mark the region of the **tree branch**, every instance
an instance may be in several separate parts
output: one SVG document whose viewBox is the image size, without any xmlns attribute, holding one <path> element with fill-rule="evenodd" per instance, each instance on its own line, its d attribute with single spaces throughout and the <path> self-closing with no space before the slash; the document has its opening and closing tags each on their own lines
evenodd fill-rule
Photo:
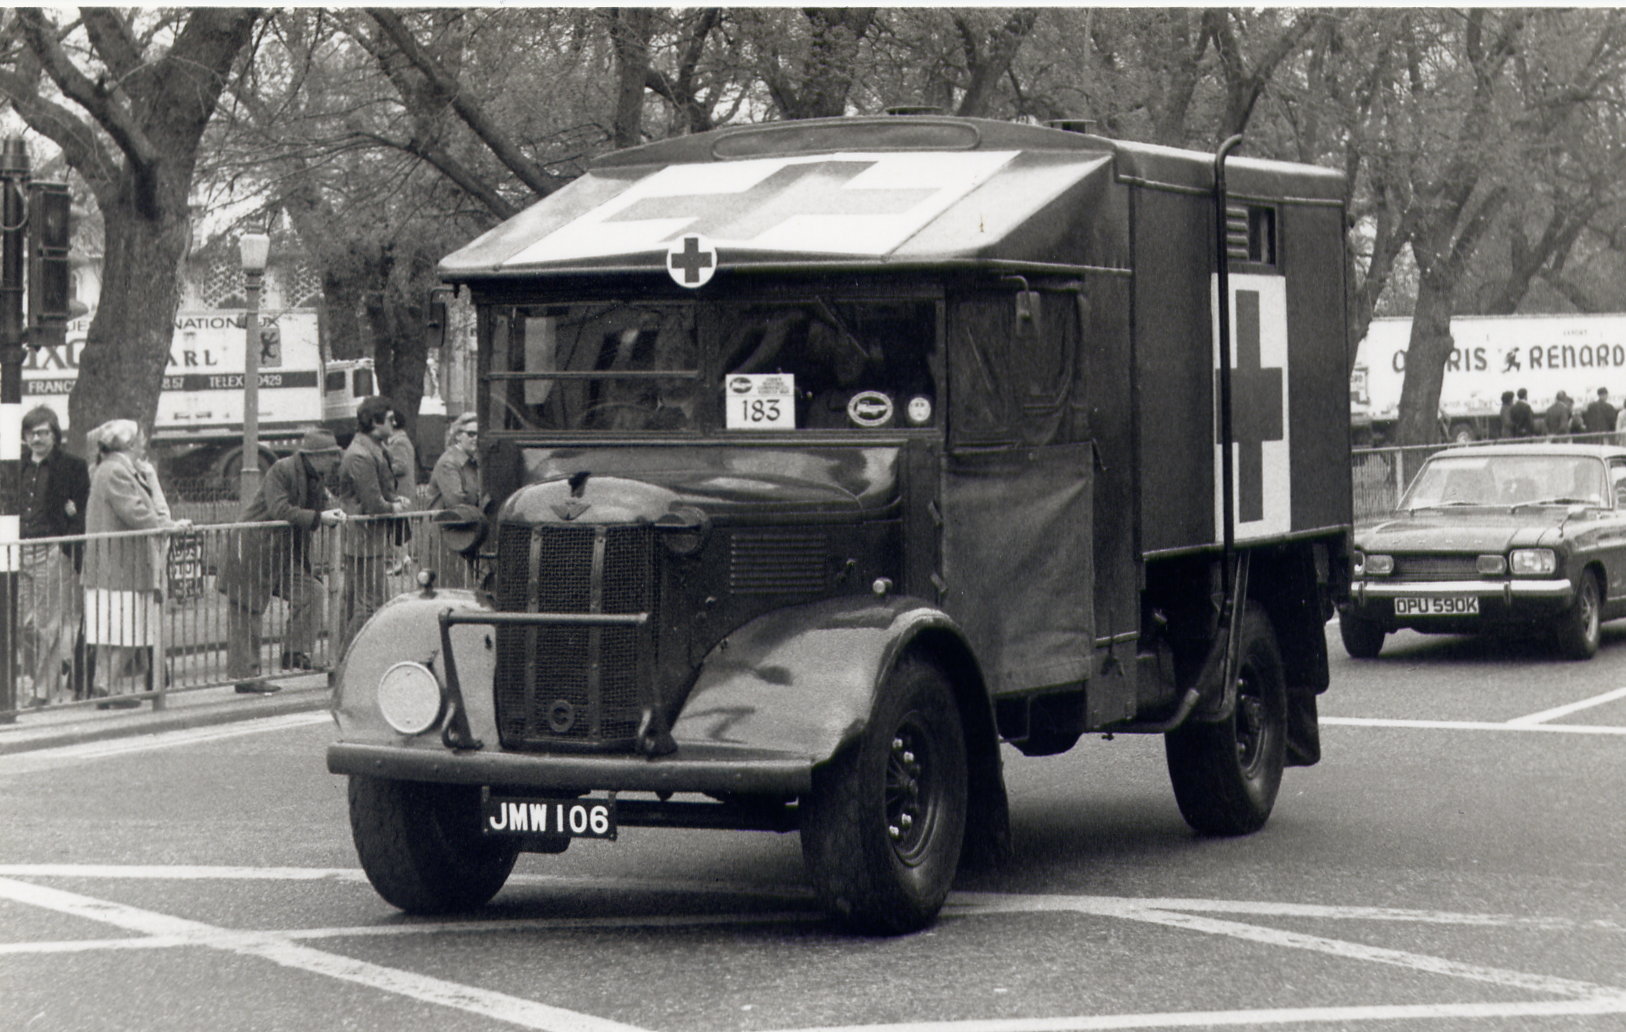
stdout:
<svg viewBox="0 0 1626 1032">
<path fill-rule="evenodd" d="M 160 158 L 159 152 L 151 140 L 135 121 L 132 113 L 101 86 L 92 82 L 76 68 L 61 47 L 52 30 L 54 26 L 40 8 L 23 8 L 18 11 L 19 25 L 30 48 L 52 80 L 67 98 L 82 108 L 107 132 L 135 169 L 150 169 Z"/>
</svg>

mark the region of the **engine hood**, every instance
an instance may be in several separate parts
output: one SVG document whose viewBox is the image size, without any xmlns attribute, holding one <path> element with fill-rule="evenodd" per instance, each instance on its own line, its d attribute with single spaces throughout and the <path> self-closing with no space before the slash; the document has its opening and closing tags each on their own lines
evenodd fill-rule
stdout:
<svg viewBox="0 0 1626 1032">
<path fill-rule="evenodd" d="M 772 449 L 625 447 L 621 448 L 527 448 L 524 452 L 525 479 L 530 483 L 506 502 L 501 517 L 546 522 L 562 519 L 564 511 L 581 510 L 569 518 L 596 523 L 653 520 L 679 507 L 693 507 L 711 515 L 774 512 L 857 514 L 889 505 L 898 493 L 898 450 L 893 447 Z"/>
<path fill-rule="evenodd" d="M 1428 512 L 1397 517 L 1358 531 L 1356 535 L 1356 547 L 1367 552 L 1455 552 L 1494 553 L 1517 547 L 1551 546 L 1563 539 L 1566 526 L 1580 518 L 1571 509 L 1523 507 L 1511 512 L 1504 508 L 1469 508 Z"/>
</svg>

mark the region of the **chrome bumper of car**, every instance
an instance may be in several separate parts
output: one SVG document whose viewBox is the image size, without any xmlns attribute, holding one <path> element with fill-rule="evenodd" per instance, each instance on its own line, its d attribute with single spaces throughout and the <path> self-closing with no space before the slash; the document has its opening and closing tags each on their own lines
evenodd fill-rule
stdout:
<svg viewBox="0 0 1626 1032">
<path fill-rule="evenodd" d="M 1412 581 L 1389 582 L 1357 580 L 1350 587 L 1355 602 L 1363 602 L 1369 599 L 1423 596 L 1453 596 L 1474 595 L 1482 597 L 1499 597 L 1508 602 L 1518 599 L 1560 599 L 1572 597 L 1576 590 L 1569 579 L 1515 580 L 1459 580 L 1428 582 Z"/>
</svg>

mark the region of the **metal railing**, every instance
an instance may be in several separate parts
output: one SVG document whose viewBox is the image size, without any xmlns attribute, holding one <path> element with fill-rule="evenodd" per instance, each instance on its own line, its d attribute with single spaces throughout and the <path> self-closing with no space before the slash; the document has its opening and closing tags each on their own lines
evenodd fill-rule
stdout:
<svg viewBox="0 0 1626 1032">
<path fill-rule="evenodd" d="M 33 539 L 1 546 L 17 571 L 17 647 L 0 661 L 14 663 L 15 703 L 0 699 L 0 721 L 31 710 L 150 705 L 161 710 L 173 694 L 331 669 L 348 639 L 377 605 L 416 587 L 418 571 L 434 569 L 441 588 L 472 587 L 472 568 L 444 544 L 433 512 L 409 512 L 397 517 L 353 518 L 340 526 L 315 531 L 303 562 L 291 546 L 292 532 L 286 523 L 199 524 L 187 529 Z M 100 560 L 132 571 L 145 566 L 156 572 L 157 592 L 87 590 L 82 583 L 82 557 L 98 549 Z"/>
</svg>

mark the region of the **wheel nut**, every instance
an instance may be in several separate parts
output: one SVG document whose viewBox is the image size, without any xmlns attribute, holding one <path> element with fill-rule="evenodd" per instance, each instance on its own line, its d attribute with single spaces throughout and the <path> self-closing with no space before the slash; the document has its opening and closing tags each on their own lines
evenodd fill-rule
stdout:
<svg viewBox="0 0 1626 1032">
<path fill-rule="evenodd" d="M 912 827 L 913 821 L 912 815 L 908 813 L 903 813 L 900 817 L 899 823 L 904 830 L 908 830 Z"/>
<path fill-rule="evenodd" d="M 899 827 L 889 825 L 887 830 L 890 838 L 893 840 L 901 839 L 902 833 Z"/>
</svg>

